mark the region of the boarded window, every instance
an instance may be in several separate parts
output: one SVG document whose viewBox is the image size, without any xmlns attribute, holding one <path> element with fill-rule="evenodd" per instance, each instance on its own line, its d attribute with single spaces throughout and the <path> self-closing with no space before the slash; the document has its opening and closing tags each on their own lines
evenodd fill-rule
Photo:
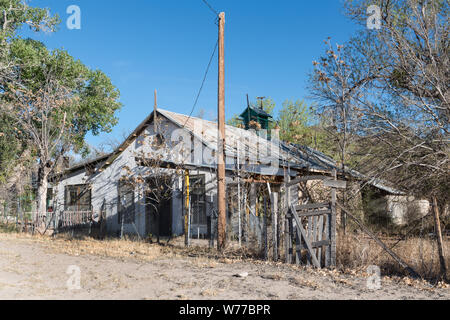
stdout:
<svg viewBox="0 0 450 320">
<path fill-rule="evenodd" d="M 122 222 L 122 218 L 124 218 L 124 224 L 132 224 L 135 220 L 135 214 L 134 191 L 134 186 L 120 181 L 119 186 L 118 195 L 119 193 L 118 202 L 118 223 L 121 224 Z"/>
<path fill-rule="evenodd" d="M 91 211 L 91 189 L 89 185 L 73 185 L 65 187 L 65 211 L 74 211 L 78 212 L 83 211 Z"/>
<path fill-rule="evenodd" d="M 190 187 L 191 203 L 192 225 L 206 225 L 207 223 L 206 210 L 205 177 L 206 176 L 202 175 L 197 176 L 190 176 Z"/>
</svg>

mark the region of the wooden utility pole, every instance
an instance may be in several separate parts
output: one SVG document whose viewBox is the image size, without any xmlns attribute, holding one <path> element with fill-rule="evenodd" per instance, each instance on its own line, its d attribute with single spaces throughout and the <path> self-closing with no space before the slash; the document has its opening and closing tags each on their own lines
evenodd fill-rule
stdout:
<svg viewBox="0 0 450 320">
<path fill-rule="evenodd" d="M 185 172 L 185 191 L 186 195 L 185 204 L 185 222 L 184 220 L 185 228 L 185 245 L 187 248 L 190 244 L 190 204 L 190 181 L 189 172 L 187 169 Z"/>
<path fill-rule="evenodd" d="M 224 151 L 225 143 L 225 78 L 224 39 L 225 17 L 225 13 L 223 12 L 219 14 L 219 43 L 218 47 L 219 49 L 218 53 L 219 57 L 218 59 L 219 65 L 218 88 L 218 133 L 219 137 L 218 142 L 218 169 L 217 167 L 218 191 L 217 201 L 218 205 L 218 250 L 221 251 L 225 249 L 226 243 L 226 212 L 225 195 L 226 191 L 225 186 L 226 183 L 225 178 L 225 155 Z"/>
<path fill-rule="evenodd" d="M 439 213 L 439 209 L 437 201 L 437 197 L 433 196 L 433 204 L 432 204 L 434 216 L 435 228 L 435 232 L 437 240 L 438 246 L 438 250 L 440 262 L 440 271 L 441 275 L 440 276 L 445 280 L 447 280 L 447 268 L 444 254 L 443 243 Z"/>
<path fill-rule="evenodd" d="M 154 93 L 154 120 L 153 118 L 154 126 L 154 131 L 156 135 L 156 133 L 158 128 L 157 127 L 157 90 L 155 90 Z"/>
</svg>

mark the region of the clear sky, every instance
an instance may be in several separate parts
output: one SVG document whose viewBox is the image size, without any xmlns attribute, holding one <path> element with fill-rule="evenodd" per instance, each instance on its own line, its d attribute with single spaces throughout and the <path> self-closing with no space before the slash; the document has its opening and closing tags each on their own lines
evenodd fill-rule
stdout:
<svg viewBox="0 0 450 320">
<path fill-rule="evenodd" d="M 95 146 L 108 137 L 121 139 L 124 133 L 132 131 L 153 110 L 153 91 L 157 88 L 159 107 L 189 115 L 202 80 L 203 76 L 217 39 L 217 28 L 214 15 L 201 0 L 31 0 L 32 5 L 49 8 L 60 15 L 62 22 L 59 32 L 52 34 L 30 34 L 32 38 L 40 40 L 50 48 L 63 48 L 90 67 L 100 69 L 106 73 L 121 92 L 122 111 L 118 114 L 119 123 L 109 135 L 103 134 L 97 137 L 88 136 L 88 142 Z M 312 61 L 318 59 L 325 49 L 323 40 L 330 36 L 332 40 L 342 44 L 356 31 L 356 26 L 343 15 L 341 1 L 337 0 L 208 0 L 215 9 L 226 13 L 226 118 L 242 111 L 246 105 L 246 93 L 253 100 L 258 96 L 270 97 L 277 103 L 277 111 L 285 99 L 305 99 L 308 94 L 306 90 L 307 76 L 312 69 Z M 194 115 L 203 109 L 207 119 L 215 119 L 217 111 L 217 58 L 216 54 Z M 66 26 L 67 15 L 66 10 L 69 5 L 78 5 L 81 10 L 81 30 L 69 30 Z"/>
</svg>

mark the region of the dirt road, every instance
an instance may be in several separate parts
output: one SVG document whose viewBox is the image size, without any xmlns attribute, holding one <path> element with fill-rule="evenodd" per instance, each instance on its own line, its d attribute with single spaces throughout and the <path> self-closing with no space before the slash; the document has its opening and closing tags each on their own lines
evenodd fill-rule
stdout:
<svg viewBox="0 0 450 320">
<path fill-rule="evenodd" d="M 80 254 L 79 250 L 69 250 L 67 254 L 58 249 L 49 241 L 39 241 L 23 237 L 0 235 L 0 299 L 166 299 L 320 299 L 450 299 L 450 290 L 446 288 L 431 288 L 429 284 L 411 285 L 410 280 L 403 280 L 382 278 L 380 290 L 368 290 L 367 285 L 367 275 L 360 274 L 348 275 L 335 272 L 304 269 L 290 266 L 249 262 L 220 260 L 175 256 L 158 255 L 148 261 L 144 261 L 136 257 L 140 253 L 131 251 L 126 253 L 129 257 L 111 257 L 95 254 Z M 76 270 L 80 270 L 80 289 L 68 289 L 68 280 L 74 280 Z M 247 277 L 240 278 L 233 275 L 244 272 L 249 273 Z M 66 274 L 70 266 L 77 266 L 69 270 L 75 273 Z M 69 283 L 76 284 L 76 280 Z"/>
</svg>

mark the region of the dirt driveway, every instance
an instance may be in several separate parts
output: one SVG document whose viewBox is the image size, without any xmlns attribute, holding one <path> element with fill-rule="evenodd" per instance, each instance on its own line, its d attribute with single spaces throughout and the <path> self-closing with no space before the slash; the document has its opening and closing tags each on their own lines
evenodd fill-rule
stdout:
<svg viewBox="0 0 450 320">
<path fill-rule="evenodd" d="M 382 278 L 380 290 L 368 290 L 367 285 L 367 274 L 344 274 L 337 272 L 313 270 L 280 264 L 270 264 L 253 262 L 209 259 L 160 253 L 148 258 L 151 254 L 144 252 L 145 248 L 138 247 L 117 257 L 109 255 L 106 247 L 102 255 L 88 243 L 83 246 L 75 242 L 43 240 L 38 240 L 23 236 L 0 234 L 0 299 L 169 299 L 296 299 L 450 299 L 450 291 L 447 287 L 433 288 L 426 282 L 415 283 L 407 279 Z M 80 288 L 69 290 L 68 284 L 76 285 L 76 270 L 80 271 Z M 249 274 L 245 277 L 237 277 L 233 275 L 245 272 Z M 112 249 L 115 244 L 99 244 Z M 140 255 L 147 257 L 141 260 Z"/>
</svg>

